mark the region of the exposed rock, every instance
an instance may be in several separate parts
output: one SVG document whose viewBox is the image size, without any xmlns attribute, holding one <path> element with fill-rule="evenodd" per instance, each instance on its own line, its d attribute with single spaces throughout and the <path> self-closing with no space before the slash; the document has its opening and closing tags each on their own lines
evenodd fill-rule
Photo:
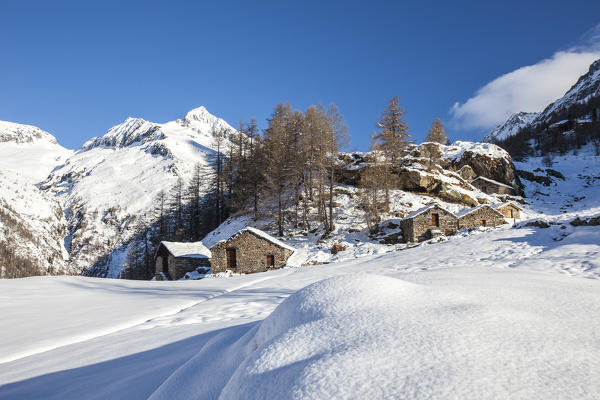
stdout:
<svg viewBox="0 0 600 400">
<path fill-rule="evenodd" d="M 600 224 L 600 216 L 595 216 L 597 217 L 593 217 L 585 219 L 581 219 L 578 217 L 571 221 L 570 224 L 574 226 L 599 226 Z"/>
<path fill-rule="evenodd" d="M 442 184 L 441 180 L 433 175 L 424 173 L 420 170 L 409 168 L 403 168 L 398 171 L 399 179 L 398 184 L 399 189 L 410 191 L 426 192 L 428 193 L 434 191 L 438 186 Z"/>
<path fill-rule="evenodd" d="M 345 185 L 358 186 L 361 173 L 367 164 L 362 154 L 358 153 L 340 153 L 338 157 L 339 161 L 336 166 L 334 173 L 336 182 Z"/>
<path fill-rule="evenodd" d="M 535 175 L 531 172 L 522 170 L 516 170 L 517 175 L 522 178 L 531 182 L 536 182 L 544 185 L 545 186 L 550 186 L 553 182 L 551 178 L 547 176 L 543 176 Z"/>
<path fill-rule="evenodd" d="M 535 172 L 545 172 L 547 176 L 550 176 L 555 178 L 560 179 L 564 181 L 565 179 L 564 175 L 558 171 L 548 168 L 547 168 L 544 170 L 538 168 L 533 171 Z"/>
<path fill-rule="evenodd" d="M 540 220 L 539 219 L 537 220 L 530 221 L 525 224 L 525 226 L 532 227 L 544 228 L 548 228 L 551 226 L 546 221 Z"/>
<path fill-rule="evenodd" d="M 468 165 L 464 165 L 463 167 L 458 170 L 458 174 L 465 180 L 469 182 L 470 182 L 476 178 L 477 176 L 474 171 L 472 167 Z"/>
<path fill-rule="evenodd" d="M 431 142 L 427 142 L 415 147 L 411 152 L 411 156 L 418 158 L 424 158 L 432 160 L 440 160 L 442 155 L 441 147 L 442 145 L 437 143 Z"/>
<path fill-rule="evenodd" d="M 450 185 L 444 182 L 440 183 L 433 192 L 440 198 L 440 199 L 450 203 L 462 204 L 467 206 L 474 207 L 478 205 L 478 201 L 466 194 L 456 190 Z"/>
<path fill-rule="evenodd" d="M 346 250 L 346 246 L 345 246 L 340 243 L 334 243 L 330 250 L 331 254 L 336 254 L 345 250 Z"/>
<path fill-rule="evenodd" d="M 379 237 L 379 242 L 383 244 L 394 244 L 403 243 L 404 241 L 402 231 L 398 231 L 400 232 L 391 233 L 380 238 Z"/>
<path fill-rule="evenodd" d="M 481 176 L 512 186 L 514 182 L 518 179 L 515 173 L 515 168 L 510 158 L 492 158 L 482 154 L 472 152 L 467 150 L 463 154 L 459 161 L 453 165 L 455 169 L 459 170 L 468 165 L 472 169 L 476 176 Z"/>
</svg>

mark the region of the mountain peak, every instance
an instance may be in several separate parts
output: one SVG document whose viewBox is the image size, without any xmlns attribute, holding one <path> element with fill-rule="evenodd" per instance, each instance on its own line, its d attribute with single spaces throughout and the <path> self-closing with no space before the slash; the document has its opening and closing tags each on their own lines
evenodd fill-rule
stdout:
<svg viewBox="0 0 600 400">
<path fill-rule="evenodd" d="M 0 142 L 30 143 L 39 142 L 46 142 L 54 144 L 58 144 L 56 138 L 49 133 L 35 126 L 28 125 L 5 121 L 0 121 Z"/>
<path fill-rule="evenodd" d="M 94 147 L 103 146 L 118 148 L 128 146 L 135 143 L 159 137 L 161 135 L 160 130 L 160 125 L 145 120 L 141 118 L 128 117 L 121 123 L 110 128 L 105 135 L 91 139 L 83 145 L 82 149 L 86 150 Z"/>
<path fill-rule="evenodd" d="M 495 140 L 503 140 L 518 133 L 519 130 L 533 121 L 538 117 L 539 113 L 520 112 L 512 114 L 504 123 L 499 125 L 489 134 L 484 137 L 483 142 L 491 142 Z"/>
<path fill-rule="evenodd" d="M 204 121 L 208 119 L 214 119 L 218 118 L 216 117 L 208 112 L 208 111 L 204 106 L 200 106 L 189 111 L 186 115 L 185 119 L 189 121 L 190 120 L 197 120 Z"/>
<path fill-rule="evenodd" d="M 200 106 L 200 107 L 190 110 L 184 119 L 175 121 L 179 125 L 190 128 L 198 132 L 203 132 L 207 134 L 216 129 L 223 129 L 229 131 L 234 131 L 235 129 L 230 126 L 226 121 L 210 113 L 204 106 Z"/>
<path fill-rule="evenodd" d="M 547 125 L 565 120 L 570 120 L 582 122 L 591 120 L 597 111 L 590 105 L 590 101 L 596 101 L 600 94 L 600 59 L 593 62 L 590 66 L 588 72 L 581 76 L 573 86 L 560 98 L 549 105 L 541 113 L 529 113 L 521 112 L 513 114 L 505 122 L 498 126 L 490 133 L 484 137 L 483 141 L 501 141 L 518 133 L 523 128 Z M 571 114 L 567 111 L 572 108 Z"/>
</svg>

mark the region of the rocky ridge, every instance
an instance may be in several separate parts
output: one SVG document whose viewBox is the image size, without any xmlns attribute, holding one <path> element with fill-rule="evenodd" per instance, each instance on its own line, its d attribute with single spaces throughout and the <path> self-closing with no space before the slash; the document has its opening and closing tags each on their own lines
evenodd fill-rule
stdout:
<svg viewBox="0 0 600 400">
<path fill-rule="evenodd" d="M 578 125 L 584 125 L 600 120 L 600 59 L 591 64 L 587 73 L 581 76 L 573 86 L 560 98 L 549 105 L 542 111 L 538 113 L 529 113 L 521 112 L 511 115 L 508 120 L 497 127 L 482 139 L 487 142 L 494 142 L 503 141 L 515 135 L 524 129 L 544 131 L 550 128 L 558 128 L 563 134 L 571 131 Z"/>
</svg>

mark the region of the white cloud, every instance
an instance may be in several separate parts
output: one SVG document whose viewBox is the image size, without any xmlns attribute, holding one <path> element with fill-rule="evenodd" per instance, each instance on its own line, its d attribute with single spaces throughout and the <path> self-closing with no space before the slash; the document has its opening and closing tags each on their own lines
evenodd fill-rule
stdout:
<svg viewBox="0 0 600 400">
<path fill-rule="evenodd" d="M 593 40 L 595 44 L 587 43 L 583 46 L 555 53 L 551 58 L 543 60 L 533 65 L 523 67 L 499 77 L 477 90 L 476 94 L 463 103 L 455 103 L 450 111 L 452 115 L 451 124 L 457 128 L 468 129 L 490 129 L 505 121 L 513 113 L 521 111 L 532 112 L 541 111 L 548 105 L 565 94 L 568 89 L 577 81 L 578 77 L 586 73 L 591 63 L 600 57 L 597 41 Z M 592 39 L 597 39 L 599 30 L 597 26 L 588 33 Z"/>
</svg>

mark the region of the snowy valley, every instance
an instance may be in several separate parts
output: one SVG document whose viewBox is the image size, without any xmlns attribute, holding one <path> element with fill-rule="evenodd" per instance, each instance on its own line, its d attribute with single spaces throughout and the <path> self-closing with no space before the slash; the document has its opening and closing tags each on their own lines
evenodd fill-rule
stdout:
<svg viewBox="0 0 600 400">
<path fill-rule="evenodd" d="M 600 62 L 596 62 L 570 91 L 541 114 L 516 114 L 487 137 L 499 142 L 521 137 L 524 126 L 543 139 L 527 138 L 531 151 L 514 158 L 497 144 L 472 142 L 407 144 L 403 155 L 388 172 L 394 182 L 376 189 L 389 196 L 389 208 L 382 207 L 375 223 L 368 220 L 370 188 L 363 177 L 379 160 L 370 153 L 337 152 L 320 177 L 331 177 L 329 192 L 323 189 L 312 203 L 306 190 L 280 210 L 286 233 L 278 236 L 276 199 L 261 198 L 260 211 L 237 210 L 201 240 L 207 249 L 249 226 L 276 235 L 281 246 L 296 249 L 285 267 L 252 274 L 221 273 L 187 275 L 198 278 L 166 281 L 114 279 L 131 277 L 131 257 L 142 236 L 145 245 L 159 231 L 161 196 L 195 177 L 212 175 L 220 147 L 234 145 L 235 136 L 224 136 L 223 144 L 215 145 L 214 131 L 236 131 L 202 107 L 190 111 L 185 118 L 160 124 L 132 117 L 74 151 L 62 148 L 50 134 L 32 126 L 0 122 L 0 260 L 22 268 L 1 268 L 3 277 L 38 275 L 20 279 L 0 279 L 0 399 L 121 399 L 362 398 L 449 399 L 562 398 L 595 399 L 600 397 L 600 223 L 600 158 L 592 134 L 577 136 L 583 140 L 555 152 L 544 152 L 544 134 L 561 112 L 578 111 L 573 120 L 558 127 L 595 126 L 599 118 L 595 106 L 600 84 Z M 404 222 L 428 207 L 439 207 L 454 216 L 511 202 L 518 206 L 521 215 L 490 226 L 483 218 L 476 228 L 459 226 L 412 242 L 402 228 Z M 205 178 L 195 191 L 202 196 L 214 189 Z M 571 128 L 558 132 L 569 138 Z M 487 190 L 491 183 L 502 194 Z"/>
<path fill-rule="evenodd" d="M 30 258 L 36 266 L 26 275 L 6 273 L 7 277 L 64 273 L 116 278 L 129 275 L 123 271 L 130 264 L 128 257 L 135 245 L 134 236 L 145 229 L 156 229 L 157 211 L 162 202 L 171 202 L 171 193 L 178 183 L 190 181 L 196 168 L 201 168 L 206 177 L 214 169 L 211 158 L 217 153 L 212 133 L 219 130 L 235 132 L 231 126 L 202 107 L 189 112 L 185 118 L 163 124 L 152 123 L 138 118 L 130 118 L 109 130 L 105 135 L 88 140 L 77 152 L 61 148 L 50 135 L 33 127 L 7 123 L 11 128 L 32 131 L 24 145 L 14 136 L 4 135 L 3 179 L 13 178 L 13 186 L 23 179 L 20 195 L 7 183 L 0 199 L 14 216 L 31 227 L 21 231 L 52 244 L 48 250 L 41 246 L 29 252 L 19 235 L 7 229 L 0 242 L 20 244 L 12 251 L 26 259 Z M 368 230 L 361 201 L 360 176 L 368 165 L 365 153 L 340 153 L 335 170 L 335 231 L 326 233 L 316 217 L 318 211 L 313 205 L 309 212 L 310 226 L 291 227 L 284 238 L 299 249 L 292 265 L 323 263 L 364 255 L 394 251 L 403 247 L 401 233 L 395 227 L 399 219 L 434 201 L 454 212 L 486 203 L 491 204 L 520 199 L 514 196 L 487 194 L 470 184 L 474 177 L 482 176 L 520 189 L 511 158 L 505 151 L 492 144 L 465 142 L 457 142 L 447 146 L 433 143 L 413 145 L 396 172 L 398 183 L 391 191 L 390 208 L 380 231 L 375 235 Z M 251 225 L 273 233 L 275 229 L 268 199 L 263 199 L 261 216 L 255 221 L 247 214 L 233 216 L 211 235 L 218 235 Z M 200 184 L 200 193 L 209 193 L 210 180 L 205 177 Z M 44 209 L 54 209 L 52 226 L 38 220 L 51 218 Z M 337 255 L 329 250 L 335 245 L 348 249 Z M 221 148 L 230 147 L 232 139 L 225 138 Z M 290 206 L 285 213 L 291 221 L 293 212 Z M 39 209 L 44 215 L 31 215 L 31 211 Z M 41 168 L 35 168 L 36 159 L 42 160 Z M 16 212 L 9 207 L 20 208 Z"/>
<path fill-rule="evenodd" d="M 256 398 L 485 398 L 596 398 L 600 392 L 595 376 L 600 374 L 598 330 L 600 311 L 600 231 L 597 225 L 570 224 L 576 217 L 588 221 L 600 215 L 600 162 L 590 153 L 564 156 L 552 166 L 566 179 L 553 178 L 550 185 L 524 182 L 529 202 L 526 219 L 516 225 L 455 235 L 440 243 L 426 242 L 409 249 L 307 267 L 286 268 L 263 273 L 194 281 L 152 282 L 73 277 L 39 277 L 0 281 L 4 327 L 1 332 L 0 399 L 128 398 L 181 399 L 245 398 L 249 392 Z M 543 162 L 539 157 L 516 167 L 534 169 Z M 529 221 L 546 221 L 548 227 L 527 226 Z M 25 315 L 11 310 L 29 310 Z"/>
</svg>

